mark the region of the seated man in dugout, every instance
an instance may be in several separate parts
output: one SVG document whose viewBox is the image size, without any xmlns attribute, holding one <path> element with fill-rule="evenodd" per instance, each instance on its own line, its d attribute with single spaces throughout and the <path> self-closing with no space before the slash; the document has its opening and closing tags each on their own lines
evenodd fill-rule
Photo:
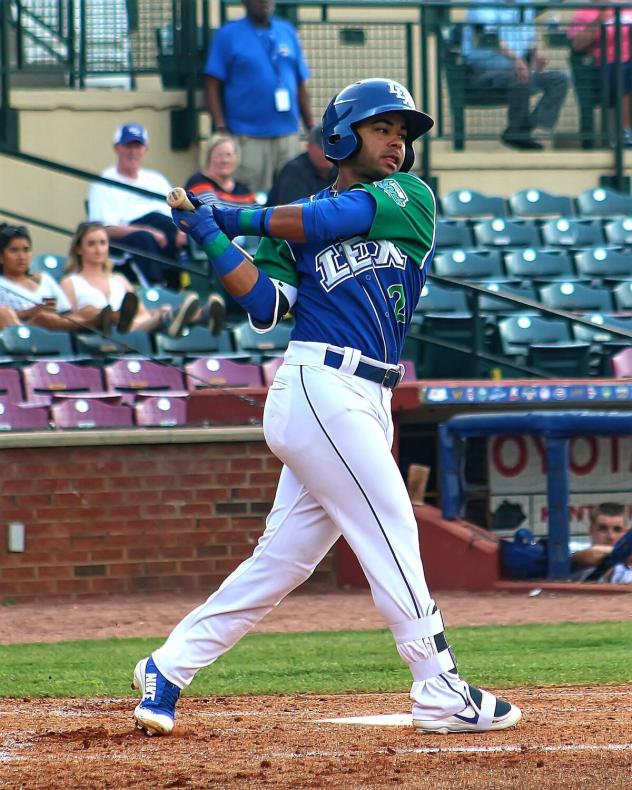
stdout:
<svg viewBox="0 0 632 790">
<path fill-rule="evenodd" d="M 578 581 L 584 581 L 591 573 L 612 551 L 613 547 L 618 541 L 629 529 L 629 524 L 625 515 L 625 505 L 605 501 L 592 510 L 590 516 L 589 536 L 590 545 L 579 541 L 574 541 L 570 543 L 572 579 Z M 611 583 L 632 583 L 632 555 L 626 561 L 616 564 L 606 572 L 600 580 Z"/>
<path fill-rule="evenodd" d="M 47 273 L 30 273 L 32 250 L 30 234 L 26 226 L 0 225 L 0 329 L 15 325 L 31 325 L 54 331 L 74 332 L 89 329 L 95 329 L 103 334 L 110 334 L 112 325 L 129 323 L 133 318 L 136 307 L 135 303 L 128 302 L 122 303 L 119 311 L 115 312 L 108 306 L 101 309 L 91 306 L 73 311 L 66 296 L 56 281 Z"/>
</svg>

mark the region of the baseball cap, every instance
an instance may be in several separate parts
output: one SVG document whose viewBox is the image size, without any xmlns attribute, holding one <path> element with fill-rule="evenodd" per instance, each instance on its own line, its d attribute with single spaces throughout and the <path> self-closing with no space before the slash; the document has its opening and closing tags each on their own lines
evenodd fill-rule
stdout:
<svg viewBox="0 0 632 790">
<path fill-rule="evenodd" d="M 116 131 L 114 135 L 114 144 L 117 145 L 119 144 L 124 145 L 134 142 L 140 143 L 144 145 L 148 145 L 149 139 L 148 134 L 144 126 L 140 124 L 131 122 L 120 126 Z"/>
</svg>

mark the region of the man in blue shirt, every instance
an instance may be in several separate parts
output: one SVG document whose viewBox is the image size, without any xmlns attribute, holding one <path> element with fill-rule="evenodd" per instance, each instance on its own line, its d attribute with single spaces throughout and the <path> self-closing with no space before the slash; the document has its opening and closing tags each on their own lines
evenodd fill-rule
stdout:
<svg viewBox="0 0 632 790">
<path fill-rule="evenodd" d="M 544 71 L 546 61 L 538 47 L 535 26 L 535 9 L 528 3 L 515 4 L 510 2 L 504 7 L 469 8 L 467 16 L 468 26 L 464 27 L 461 51 L 472 73 L 471 85 L 482 91 L 507 88 L 508 97 L 508 125 L 501 138 L 506 145 L 523 150 L 541 150 L 542 146 L 532 135 L 535 127 L 552 130 L 557 122 L 569 85 L 568 75 L 561 71 Z M 540 92 L 540 98 L 533 110 L 530 109 L 530 96 Z M 497 46 L 490 46 L 485 39 L 490 33 L 497 41 Z M 473 0 L 474 4 L 486 0 Z"/>
<path fill-rule="evenodd" d="M 256 191 L 269 191 L 276 172 L 299 152 L 298 130 L 301 118 L 307 130 L 313 126 L 313 118 L 306 84 L 309 72 L 297 33 L 288 22 L 272 17 L 275 0 L 243 0 L 246 12 L 245 18 L 225 24 L 217 33 L 212 41 L 205 69 L 206 81 L 206 105 L 211 115 L 216 131 L 228 131 L 240 140 L 242 155 L 237 177 Z"/>
</svg>

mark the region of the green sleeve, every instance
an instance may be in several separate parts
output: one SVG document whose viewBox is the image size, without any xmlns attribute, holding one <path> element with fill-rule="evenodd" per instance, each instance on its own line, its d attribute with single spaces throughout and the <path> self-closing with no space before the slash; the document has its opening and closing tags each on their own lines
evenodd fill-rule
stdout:
<svg viewBox="0 0 632 790">
<path fill-rule="evenodd" d="M 421 267 L 434 244 L 436 212 L 435 198 L 429 187 L 419 177 L 406 173 L 398 173 L 393 176 L 374 183 L 357 185 L 352 188 L 363 188 L 374 198 L 376 205 L 376 213 L 367 237 L 371 240 L 389 240 L 399 247 Z"/>
<path fill-rule="evenodd" d="M 286 241 L 272 238 L 263 238 L 260 242 L 255 255 L 254 262 L 257 267 L 273 278 L 298 288 L 299 278 L 294 259 L 290 247 Z"/>
</svg>

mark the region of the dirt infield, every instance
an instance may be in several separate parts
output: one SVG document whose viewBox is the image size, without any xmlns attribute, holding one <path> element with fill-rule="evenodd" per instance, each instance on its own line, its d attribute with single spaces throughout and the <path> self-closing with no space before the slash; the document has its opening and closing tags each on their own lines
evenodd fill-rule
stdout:
<svg viewBox="0 0 632 790">
<path fill-rule="evenodd" d="M 182 698 L 172 738 L 148 738 L 132 727 L 132 700 L 0 700 L 0 788 L 205 788 L 382 788 L 516 790 L 591 790 L 632 788 L 632 699 L 629 686 L 514 688 L 507 695 L 524 709 L 524 719 L 516 729 L 494 734 L 437 736 L 417 734 L 409 725 L 384 726 L 327 722 L 323 719 L 384 714 L 409 714 L 409 702 L 405 694 L 301 695 L 265 697 Z M 2 642 L 10 642 L 166 634 L 182 615 L 199 602 L 199 597 L 160 595 L 18 605 L 2 609 Z M 437 598 L 449 625 L 627 619 L 631 610 L 631 595 L 568 595 L 545 592 L 538 595 L 514 594 L 438 593 Z M 307 593 L 289 596 L 258 630 L 276 631 L 384 627 L 367 593 Z"/>
<path fill-rule="evenodd" d="M 247 698 L 183 699 L 179 709 L 179 722 L 171 738 L 148 738 L 132 728 L 130 700 L 82 701 L 0 701 L 0 785 L 4 788 L 171 788 L 175 787 L 252 788 L 407 788 L 441 790 L 468 788 L 526 790 L 632 788 L 631 701 L 628 687 L 552 688 L 538 689 L 513 689 L 510 697 L 524 708 L 526 718 L 517 729 L 494 734 L 437 736 L 419 734 L 407 726 L 382 727 L 327 723 L 321 719 L 343 716 L 407 711 L 405 695 L 292 696 Z"/>
</svg>

